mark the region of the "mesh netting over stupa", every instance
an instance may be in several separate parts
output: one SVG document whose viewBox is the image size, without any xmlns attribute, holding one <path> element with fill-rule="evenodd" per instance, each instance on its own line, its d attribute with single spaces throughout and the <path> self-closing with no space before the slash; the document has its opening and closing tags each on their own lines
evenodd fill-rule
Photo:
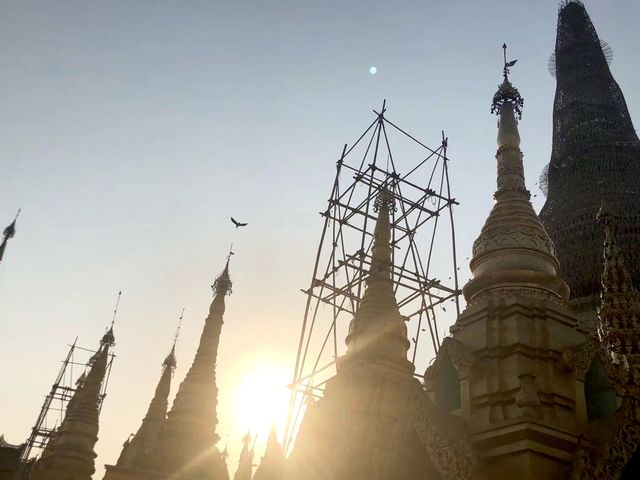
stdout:
<svg viewBox="0 0 640 480">
<path fill-rule="evenodd" d="M 620 219 L 620 244 L 630 265 L 630 269 L 634 282 L 638 285 L 640 277 L 640 142 L 634 128 L 621 90 L 610 72 L 607 60 L 609 52 L 600 40 L 582 3 L 573 0 L 562 4 L 560 8 L 554 59 L 557 82 L 553 116 L 553 147 L 546 179 L 547 200 L 540 214 L 541 220 L 555 243 L 563 277 L 570 285 L 572 299 L 597 294 L 602 267 L 602 254 L 603 234 L 596 224 L 596 215 L 603 197 Z"/>
</svg>

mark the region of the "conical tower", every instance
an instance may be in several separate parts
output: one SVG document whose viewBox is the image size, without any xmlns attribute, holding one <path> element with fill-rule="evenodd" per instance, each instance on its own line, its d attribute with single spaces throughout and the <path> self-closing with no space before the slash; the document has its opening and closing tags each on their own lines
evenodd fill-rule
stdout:
<svg viewBox="0 0 640 480">
<path fill-rule="evenodd" d="M 180 386 L 161 432 L 152 457 L 153 461 L 150 466 L 158 472 L 154 478 L 169 477 L 173 480 L 228 480 L 226 463 L 216 445 L 219 437 L 216 433 L 217 411 L 216 361 L 225 308 L 225 296 L 232 292 L 232 284 L 229 274 L 229 256 L 225 267 L 212 286 L 214 296 L 193 363 Z"/>
<path fill-rule="evenodd" d="M 347 345 L 347 355 L 342 359 L 340 368 L 348 368 L 352 365 L 368 365 L 377 363 L 392 366 L 395 370 L 412 374 L 413 366 L 407 359 L 409 344 L 405 319 L 400 313 L 395 296 L 391 276 L 391 237 L 390 214 L 395 204 L 393 194 L 383 187 L 373 207 L 378 211 L 378 217 L 374 231 L 374 243 L 372 249 L 372 260 L 365 291 L 358 309 L 349 326 L 349 332 L 345 341 Z"/>
<path fill-rule="evenodd" d="M 101 390 L 108 364 L 110 350 L 115 342 L 112 327 L 103 337 L 100 343 L 100 347 L 92 359 L 92 365 L 88 373 L 82 380 L 72 399 L 68 403 L 65 418 L 44 450 L 41 457 L 35 465 L 31 478 L 33 480 L 90 480 L 95 470 L 94 462 L 96 455 L 93 449 L 98 439 L 100 402 Z"/>
<path fill-rule="evenodd" d="M 107 465 L 104 480 L 126 480 L 144 478 L 152 474 L 148 469 L 149 458 L 153 453 L 160 432 L 166 420 L 171 382 L 177 363 L 175 353 L 175 339 L 170 352 L 162 364 L 162 372 L 153 397 L 140 427 L 136 433 L 124 443 L 122 451 L 115 466 Z"/>
<path fill-rule="evenodd" d="M 362 300 L 350 324 L 346 339 L 347 353 L 338 360 L 337 374 L 328 381 L 323 396 L 317 402 L 309 403 L 286 468 L 286 479 L 337 480 L 376 478 L 382 468 L 381 459 L 389 455 L 399 456 L 405 460 L 395 475 L 406 480 L 428 478 L 434 468 L 419 442 L 402 437 L 399 442 L 394 443 L 396 423 L 403 416 L 410 397 L 421 386 L 413 377 L 413 366 L 407 359 L 408 342 L 405 321 L 397 305 L 391 273 L 391 228 L 390 215 L 394 208 L 394 200 L 386 185 L 381 185 L 375 206 L 378 214 L 373 237 L 373 256 Z"/>
<path fill-rule="evenodd" d="M 253 460 L 254 454 L 253 449 L 251 446 L 251 437 L 249 432 L 243 437 L 243 447 L 241 451 L 237 470 L 232 480 L 252 480 L 253 472 Z"/>
<path fill-rule="evenodd" d="M 521 117 L 523 100 L 518 91 L 509 81 L 507 66 L 504 68 L 504 80 L 493 97 L 492 111 L 499 115 L 497 162 L 497 188 L 494 195 L 495 203 L 478 237 L 473 245 L 473 256 L 470 266 L 473 277 L 464 288 L 465 296 L 470 305 L 484 298 L 496 298 L 510 296 L 517 292 L 528 296 L 558 301 L 566 299 L 569 293 L 567 285 L 558 275 L 559 264 L 555 254 L 554 245 L 541 223 L 530 202 L 530 194 L 525 185 L 523 162 L 516 116 Z"/>
<path fill-rule="evenodd" d="M 451 328 L 452 335 L 444 340 L 435 360 L 425 374 L 425 386 L 440 415 L 431 414 L 425 407 L 416 427 L 428 443 L 432 437 L 432 419 L 441 417 L 461 422 L 464 428 L 458 438 L 469 440 L 480 460 L 471 477 L 469 469 L 473 455 L 468 455 L 466 464 L 454 456 L 452 447 L 426 449 L 437 460 L 442 450 L 450 454 L 448 465 L 436 462 L 444 478 L 515 478 L 519 479 L 562 478 L 570 466 L 581 426 L 586 420 L 581 373 L 575 363 L 562 364 L 561 358 L 574 359 L 573 348 L 580 352 L 587 339 L 586 334 L 577 326 L 577 317 L 564 305 L 570 291 L 558 272 L 559 267 L 553 244 L 530 203 L 530 194 L 526 189 L 517 120 L 522 116 L 523 99 L 508 77 L 509 69 L 516 61 L 507 62 L 505 45 L 504 79 L 493 98 L 492 111 L 499 115 L 497 143 L 497 188 L 494 195 L 495 203 L 473 247 L 473 255 L 470 265 L 473 277 L 463 289 L 468 305 Z"/>
<path fill-rule="evenodd" d="M 265 453 L 254 475 L 253 480 L 284 480 L 284 471 L 285 457 L 282 446 L 278 440 L 275 428 L 273 428 L 270 433 L 267 443 Z"/>
<path fill-rule="evenodd" d="M 602 268 L 602 254 L 603 232 L 594 221 L 600 205 L 600 191 L 609 205 L 615 205 L 620 227 L 618 237 L 621 249 L 627 253 L 629 271 L 633 284 L 640 282 L 640 243 L 637 239 L 640 234 L 640 142 L 634 128 L 621 90 L 612 75 L 607 62 L 608 47 L 600 40 L 583 4 L 575 0 L 563 2 L 559 11 L 555 52 L 552 59 L 557 83 L 553 114 L 553 145 L 551 158 L 546 175 L 547 200 L 540 213 L 541 220 L 556 245 L 561 275 L 570 286 L 572 299 L 584 299 L 581 303 L 595 319 Z"/>
</svg>

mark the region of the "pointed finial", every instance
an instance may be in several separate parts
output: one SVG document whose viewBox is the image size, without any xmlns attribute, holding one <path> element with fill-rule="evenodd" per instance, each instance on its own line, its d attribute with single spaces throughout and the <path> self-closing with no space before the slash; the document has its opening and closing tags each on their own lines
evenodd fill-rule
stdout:
<svg viewBox="0 0 640 480">
<path fill-rule="evenodd" d="M 231 255 L 235 254 L 231 250 L 227 257 L 225 266 L 222 272 L 215 280 L 211 287 L 215 295 L 221 294 L 223 295 L 230 295 L 232 292 L 232 282 L 229 275 L 229 266 Z"/>
<path fill-rule="evenodd" d="M 378 194 L 374 202 L 374 211 L 378 212 L 383 205 L 390 211 L 396 212 L 395 199 L 393 192 L 387 187 L 389 186 L 383 185 L 380 189 Z"/>
<path fill-rule="evenodd" d="M 516 63 L 518 61 L 517 59 L 512 61 L 507 62 L 507 47 L 506 43 L 503 43 L 503 62 L 504 66 L 503 67 L 503 71 L 504 81 L 508 83 L 508 75 L 510 72 L 509 68 L 513 67 Z"/>
<path fill-rule="evenodd" d="M 498 90 L 494 96 L 491 107 L 491 113 L 501 114 L 502 106 L 506 103 L 510 103 L 513 107 L 514 112 L 515 112 L 520 120 L 522 117 L 523 99 L 518 91 L 510 82 L 508 76 L 510 72 L 510 68 L 516 64 L 517 60 L 507 61 L 507 56 L 506 52 L 507 48 L 506 43 L 502 45 L 503 51 L 503 83 L 499 85 Z"/>
<path fill-rule="evenodd" d="M 507 47 L 506 43 L 503 43 L 502 49 L 503 47 L 503 60 L 504 66 L 503 73 L 505 81 L 508 81 L 508 75 L 507 62 L 506 57 L 507 59 L 506 50 L 507 52 Z"/>
<path fill-rule="evenodd" d="M 122 291 L 119 291 L 117 295 L 117 299 L 116 304 L 114 309 L 113 314 L 111 325 L 111 328 L 113 328 L 117 314 L 121 297 Z"/>
<path fill-rule="evenodd" d="M 179 322 L 176 331 L 174 338 L 173 347 L 174 350 L 180 333 L 184 314 L 185 308 L 183 307 L 179 318 Z"/>
<path fill-rule="evenodd" d="M 117 298 L 110 327 L 107 331 L 103 337 L 101 341 L 102 344 L 115 345 L 114 326 L 118 310 L 121 297 L 122 291 L 118 291 Z"/>
<path fill-rule="evenodd" d="M 3 234 L 3 235 L 5 239 L 10 239 L 14 237 L 15 233 L 15 228 L 17 220 L 21 212 L 21 208 L 20 210 L 19 208 L 11 224 L 4 229 Z"/>
<path fill-rule="evenodd" d="M 601 282 L 602 294 L 615 293 L 625 293 L 630 292 L 633 288 L 631 278 L 625 265 L 624 256 L 617 242 L 617 227 L 618 229 L 617 217 L 612 213 L 603 197 L 601 202 L 601 206 L 596 216 L 597 222 L 601 224 L 604 231 L 604 267 Z M 619 299 L 620 305 L 624 301 Z"/>
<path fill-rule="evenodd" d="M 177 366 L 177 362 L 175 352 L 176 345 L 178 340 L 181 329 L 182 322 L 185 309 L 183 308 L 180 316 L 178 326 L 175 333 L 173 342 L 172 347 L 169 354 L 165 359 L 163 363 L 163 367 L 175 369 Z"/>
</svg>

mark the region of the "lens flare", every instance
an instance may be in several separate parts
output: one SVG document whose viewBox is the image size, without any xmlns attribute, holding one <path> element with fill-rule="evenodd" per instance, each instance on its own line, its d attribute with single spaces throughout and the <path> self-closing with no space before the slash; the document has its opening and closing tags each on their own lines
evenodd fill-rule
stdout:
<svg viewBox="0 0 640 480">
<path fill-rule="evenodd" d="M 287 388 L 292 376 L 290 369 L 282 365 L 263 363 L 246 375 L 237 388 L 235 396 L 234 407 L 237 423 L 242 428 L 238 431 L 245 431 L 249 430 L 254 434 L 265 440 L 273 426 L 277 427 L 278 434 L 282 436 L 287 413 L 290 392 Z"/>
</svg>

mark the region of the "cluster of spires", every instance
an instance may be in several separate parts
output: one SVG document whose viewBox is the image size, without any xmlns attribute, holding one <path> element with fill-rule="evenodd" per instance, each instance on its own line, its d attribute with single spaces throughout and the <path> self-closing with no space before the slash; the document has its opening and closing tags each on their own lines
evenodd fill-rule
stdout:
<svg viewBox="0 0 640 480">
<path fill-rule="evenodd" d="M 120 455 L 115 465 L 107 465 L 105 480 L 121 478 L 123 472 L 137 479 L 167 478 L 178 479 L 230 480 L 226 463 L 227 451 L 220 452 L 215 446 L 219 439 L 215 429 L 217 423 L 215 371 L 217 352 L 225 308 L 224 298 L 231 293 L 232 283 L 229 273 L 230 252 L 223 270 L 212 285 L 214 296 L 194 360 L 175 397 L 172 408 L 168 409 L 172 377 L 177 366 L 175 351 L 184 315 L 183 309 L 170 351 L 162 363 L 161 374 L 153 396 L 139 429 L 125 441 Z M 47 444 L 31 471 L 31 480 L 89 480 L 95 472 L 95 445 L 98 439 L 99 413 L 102 396 L 101 391 L 115 340 L 113 322 L 101 339 L 99 348 L 89 362 L 89 369 L 78 379 L 76 391 L 68 403 L 64 419 Z M 243 439 L 243 446 L 234 480 L 268 479 L 280 477 L 284 462 L 284 453 L 274 429 L 269 436 L 264 456 L 254 475 L 254 456 L 255 442 L 248 432 Z"/>
</svg>

